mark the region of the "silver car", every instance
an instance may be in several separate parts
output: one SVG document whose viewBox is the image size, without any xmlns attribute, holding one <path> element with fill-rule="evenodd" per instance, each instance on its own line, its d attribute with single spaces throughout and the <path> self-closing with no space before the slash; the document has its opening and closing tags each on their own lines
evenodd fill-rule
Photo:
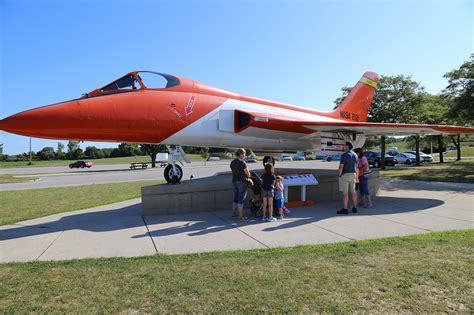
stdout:
<svg viewBox="0 0 474 315">
<path fill-rule="evenodd" d="M 420 161 L 423 162 L 431 162 L 433 161 L 433 157 L 430 155 L 424 153 L 420 151 Z M 414 155 L 416 158 L 416 151 L 407 151 L 402 153 L 406 153 Z"/>
<path fill-rule="evenodd" d="M 412 154 L 408 153 L 401 153 L 393 157 L 399 164 L 405 163 L 403 164 L 411 164 L 415 162 L 416 162 L 416 156 Z"/>
</svg>

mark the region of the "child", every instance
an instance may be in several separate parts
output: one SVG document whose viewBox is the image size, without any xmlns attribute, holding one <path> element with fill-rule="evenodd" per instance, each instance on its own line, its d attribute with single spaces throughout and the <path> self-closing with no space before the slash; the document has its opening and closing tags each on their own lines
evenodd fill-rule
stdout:
<svg viewBox="0 0 474 315">
<path fill-rule="evenodd" d="M 278 210 L 277 211 L 278 214 L 280 219 L 283 219 L 283 215 L 284 195 L 284 187 L 281 176 L 276 176 L 275 191 L 274 195 L 275 201 L 276 206 Z"/>
<path fill-rule="evenodd" d="M 360 199 L 361 203 L 363 204 L 364 208 L 369 208 L 373 207 L 373 205 L 370 194 L 368 184 L 368 177 L 367 177 L 370 172 L 369 164 L 367 158 L 365 157 L 361 148 L 357 148 L 355 152 L 357 153 L 358 157 L 358 164 L 357 166 L 359 183 Z"/>
<path fill-rule="evenodd" d="M 265 173 L 261 175 L 262 183 L 262 188 L 263 208 L 262 210 L 263 214 L 262 221 L 268 221 L 266 222 L 276 221 L 276 218 L 273 217 L 273 203 L 274 187 L 276 178 L 274 174 L 273 165 L 270 163 L 265 163 Z M 268 211 L 266 210 L 268 206 Z"/>
</svg>

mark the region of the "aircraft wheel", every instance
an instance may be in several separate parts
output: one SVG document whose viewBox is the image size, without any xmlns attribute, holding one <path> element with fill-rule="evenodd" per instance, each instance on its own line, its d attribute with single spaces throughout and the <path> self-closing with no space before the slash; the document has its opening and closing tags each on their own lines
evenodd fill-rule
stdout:
<svg viewBox="0 0 474 315">
<path fill-rule="evenodd" d="M 375 168 L 379 168 L 380 166 L 380 162 L 376 161 L 374 161 L 374 166 Z"/>
<path fill-rule="evenodd" d="M 265 164 L 269 162 L 272 163 L 273 167 L 275 164 L 275 158 L 271 156 L 265 156 L 263 160 L 263 164 L 265 167 Z"/>
<path fill-rule="evenodd" d="M 172 184 L 176 184 L 180 183 L 181 179 L 182 179 L 183 173 L 182 169 L 179 165 L 175 165 L 176 170 L 176 174 L 174 170 L 173 171 L 173 166 L 170 164 L 165 168 L 164 172 L 164 176 L 167 183 Z"/>
</svg>

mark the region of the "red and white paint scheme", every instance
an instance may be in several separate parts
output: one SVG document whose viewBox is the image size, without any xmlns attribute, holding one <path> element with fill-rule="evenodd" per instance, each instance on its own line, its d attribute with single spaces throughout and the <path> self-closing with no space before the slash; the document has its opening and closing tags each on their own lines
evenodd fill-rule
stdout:
<svg viewBox="0 0 474 315">
<path fill-rule="evenodd" d="M 366 72 L 339 106 L 334 111 L 324 112 L 241 95 L 220 89 L 187 78 L 147 71 L 133 71 L 105 86 L 86 94 L 81 98 L 25 111 L 0 120 L 0 130 L 31 137 L 85 141 L 100 141 L 161 144 L 169 145 L 171 151 L 167 177 L 172 182 L 181 179 L 182 171 L 175 163 L 180 157 L 187 159 L 180 145 L 235 148 L 242 147 L 264 151 L 303 150 L 322 150 L 338 152 L 341 148 L 340 144 L 347 140 L 354 141 L 356 146 L 362 146 L 366 136 L 385 135 L 474 134 L 474 128 L 454 126 L 403 124 L 368 123 L 366 119 L 379 78 L 375 72 Z"/>
</svg>

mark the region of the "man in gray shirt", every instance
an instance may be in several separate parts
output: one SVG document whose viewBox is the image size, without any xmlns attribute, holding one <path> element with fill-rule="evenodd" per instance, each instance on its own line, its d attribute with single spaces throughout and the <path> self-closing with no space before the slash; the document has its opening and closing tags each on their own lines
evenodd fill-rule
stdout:
<svg viewBox="0 0 474 315">
<path fill-rule="evenodd" d="M 358 162 L 358 158 L 356 154 L 352 151 L 352 145 L 350 142 L 346 142 L 344 146 L 344 153 L 342 154 L 338 171 L 339 179 L 339 189 L 343 194 L 343 208 L 336 213 L 341 214 L 348 214 L 349 192 L 352 196 L 353 205 L 352 212 L 357 213 L 357 193 L 355 190 L 355 182 L 356 170 Z"/>
</svg>

